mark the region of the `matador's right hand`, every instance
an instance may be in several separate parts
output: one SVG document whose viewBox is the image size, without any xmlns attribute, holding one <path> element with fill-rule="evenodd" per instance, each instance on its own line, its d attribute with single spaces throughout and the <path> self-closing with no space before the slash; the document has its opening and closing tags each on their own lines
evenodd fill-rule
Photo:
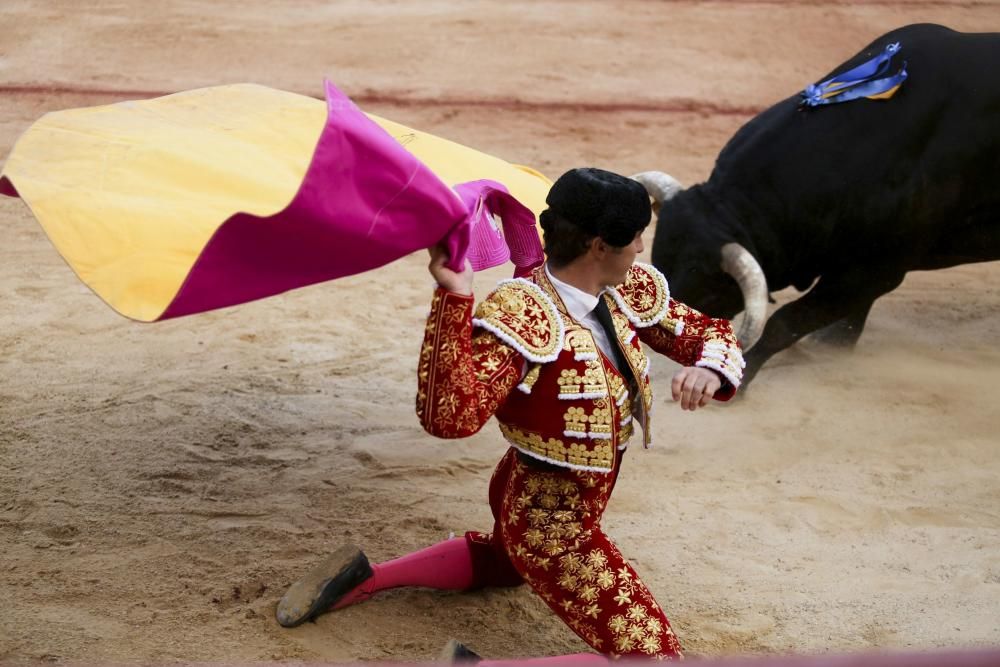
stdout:
<svg viewBox="0 0 1000 667">
<path fill-rule="evenodd" d="M 430 256 L 429 270 L 432 276 L 441 287 L 453 293 L 468 296 L 472 295 L 473 271 L 469 259 L 465 260 L 463 269 L 460 273 L 449 269 L 445 264 L 449 257 L 446 247 L 442 243 L 428 248 Z"/>
</svg>

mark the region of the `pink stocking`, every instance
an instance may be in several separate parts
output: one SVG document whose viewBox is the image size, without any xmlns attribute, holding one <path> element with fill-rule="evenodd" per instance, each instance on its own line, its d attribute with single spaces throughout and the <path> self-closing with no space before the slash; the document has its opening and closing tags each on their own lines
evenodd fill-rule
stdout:
<svg viewBox="0 0 1000 667">
<path fill-rule="evenodd" d="M 334 605 L 332 609 L 338 609 L 369 599 L 375 592 L 403 586 L 417 586 L 445 590 L 466 590 L 474 584 L 472 559 L 467 540 L 462 537 L 450 539 L 411 554 L 380 564 L 371 564 L 374 575 L 348 593 Z"/>
</svg>

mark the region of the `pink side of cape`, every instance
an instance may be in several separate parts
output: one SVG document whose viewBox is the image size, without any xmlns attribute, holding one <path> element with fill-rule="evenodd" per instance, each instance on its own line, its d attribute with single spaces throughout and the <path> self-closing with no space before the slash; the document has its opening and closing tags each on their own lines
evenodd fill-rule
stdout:
<svg viewBox="0 0 1000 667">
<path fill-rule="evenodd" d="M 506 244 L 514 242 L 515 275 L 522 275 L 544 260 L 531 212 L 516 200 L 501 183 L 486 180 L 460 184 L 453 191 L 426 166 L 360 110 L 330 82 L 325 82 L 328 117 L 304 178 L 292 201 L 281 211 L 267 218 L 238 212 L 224 221 L 203 248 L 174 298 L 157 320 L 167 319 L 239 304 L 309 285 L 374 269 L 415 251 L 444 241 L 451 257 L 448 265 L 457 270 L 468 256 L 477 271 L 494 266 L 513 258 Z M 12 181 L 0 177 L 0 194 L 19 196 Z M 490 222 L 494 212 L 504 220 L 506 241 Z"/>
<path fill-rule="evenodd" d="M 433 245 L 469 216 L 460 199 L 417 159 L 365 115 L 342 93 L 327 81 L 326 88 L 328 117 L 303 182 L 290 204 L 277 214 L 263 218 L 242 213 L 230 217 L 215 233 L 195 263 L 183 285 L 160 320 L 250 301 L 299 287 L 373 269 L 419 249 Z"/>
<path fill-rule="evenodd" d="M 503 184 L 488 179 L 459 184 L 454 187 L 470 214 L 470 223 L 458 226 L 451 231 L 445 241 L 451 258 L 468 257 L 475 272 L 503 264 L 509 260 L 515 264 L 515 276 L 524 276 L 545 261 L 535 222 L 534 214 L 509 193 Z M 498 216 L 502 224 L 502 232 L 494 226 L 493 216 Z"/>
<path fill-rule="evenodd" d="M 326 81 L 328 117 L 302 185 L 288 207 L 273 216 L 262 218 L 242 213 L 234 215 L 219 228 L 201 254 L 178 293 L 160 319 L 166 319 L 250 301 L 300 287 L 374 269 L 410 253 L 445 241 L 450 250 L 452 268 L 461 267 L 468 252 L 480 270 L 503 262 L 494 255 L 484 259 L 476 255 L 473 243 L 475 206 L 481 199 L 487 209 L 518 218 L 522 228 L 529 217 L 536 248 L 516 255 L 530 269 L 543 260 L 532 213 L 511 196 L 501 184 L 483 180 L 457 187 L 462 197 L 442 182 L 433 172 L 357 108 L 348 97 Z M 531 246 L 518 234 L 519 244 Z M 519 266 L 514 274 L 521 275 L 526 269 Z"/>
</svg>

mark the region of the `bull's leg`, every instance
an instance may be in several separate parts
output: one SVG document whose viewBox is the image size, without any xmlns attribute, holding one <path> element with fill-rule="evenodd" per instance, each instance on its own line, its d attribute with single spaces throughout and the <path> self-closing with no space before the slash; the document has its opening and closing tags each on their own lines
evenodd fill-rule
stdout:
<svg viewBox="0 0 1000 667">
<path fill-rule="evenodd" d="M 809 340 L 815 340 L 823 344 L 848 349 L 853 349 L 860 337 L 874 301 L 860 305 L 856 310 L 846 317 L 812 334 Z"/>
<path fill-rule="evenodd" d="M 857 267 L 844 272 L 824 275 L 808 293 L 799 299 L 782 307 L 769 319 L 757 344 L 745 354 L 746 366 L 743 383 L 749 383 L 767 360 L 775 354 L 789 347 L 804 336 L 838 321 L 868 310 L 876 299 L 899 286 L 905 275 L 905 270 L 882 266 L 877 268 Z"/>
</svg>

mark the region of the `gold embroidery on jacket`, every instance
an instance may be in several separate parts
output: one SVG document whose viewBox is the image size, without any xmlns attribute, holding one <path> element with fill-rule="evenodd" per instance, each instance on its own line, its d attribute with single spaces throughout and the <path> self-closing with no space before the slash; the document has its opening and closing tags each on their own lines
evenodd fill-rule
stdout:
<svg viewBox="0 0 1000 667">
<path fill-rule="evenodd" d="M 525 387 L 530 390 L 537 381 L 539 377 L 542 366 L 539 364 L 535 364 L 530 369 L 520 383 Z"/>
<path fill-rule="evenodd" d="M 661 318 L 669 297 L 669 291 L 665 278 L 657 271 L 651 267 L 636 262 L 630 269 L 624 283 L 616 288 L 633 316 L 641 322 L 640 326 L 650 326 Z"/>
<path fill-rule="evenodd" d="M 632 330 L 629 322 L 626 316 L 617 311 L 612 313 L 612 318 L 616 334 L 618 338 L 622 343 L 628 345 L 624 342 L 628 339 Z"/>
<path fill-rule="evenodd" d="M 539 358 L 554 355 L 563 343 L 561 319 L 553 304 L 545 298 L 545 293 L 537 285 L 521 280 L 515 280 L 502 283 L 478 306 L 475 317 L 476 323 L 500 334 L 520 352 Z"/>
<path fill-rule="evenodd" d="M 584 409 L 580 407 L 570 407 L 564 415 L 566 423 L 566 431 L 574 434 L 578 434 L 582 437 L 586 436 L 588 418 Z"/>
<path fill-rule="evenodd" d="M 539 434 L 525 432 L 502 423 L 499 424 L 502 433 L 507 440 L 518 447 L 551 461 L 568 463 L 572 465 L 609 470 L 613 469 L 614 457 L 614 451 L 610 441 L 599 441 L 593 444 L 583 443 L 572 443 L 568 445 L 556 438 L 543 439 Z"/>
<path fill-rule="evenodd" d="M 504 351 L 497 347 L 493 347 L 487 348 L 482 347 L 473 351 L 473 360 L 476 371 L 476 379 L 481 382 L 488 382 L 499 369 L 502 363 L 506 361 L 502 356 Z"/>
<path fill-rule="evenodd" d="M 577 369 L 565 369 L 560 372 L 560 376 L 557 381 L 560 395 L 564 397 L 574 397 L 585 394 L 587 395 L 606 394 L 605 373 L 599 359 L 585 360 L 586 370 L 581 378 Z"/>
<path fill-rule="evenodd" d="M 641 347 L 637 345 L 625 345 L 625 351 L 629 362 L 636 374 L 636 378 L 641 379 L 647 369 L 648 360 L 645 354 Z"/>
<path fill-rule="evenodd" d="M 620 445 L 630 440 L 634 433 L 634 428 L 631 422 L 629 424 L 620 428 L 619 439 L 619 443 Z"/>
<path fill-rule="evenodd" d="M 576 359 L 597 359 L 597 348 L 594 341 L 593 335 L 587 330 L 581 327 L 568 328 L 565 338 L 563 349 L 569 351 L 573 351 Z"/>
<path fill-rule="evenodd" d="M 564 415 L 565 423 L 565 435 L 583 438 L 588 437 L 600 439 L 611 439 L 613 430 L 612 425 L 612 411 L 606 399 L 600 399 L 595 402 L 594 410 L 588 415 L 586 410 L 582 407 L 570 407 Z M 600 434 L 595 436 L 590 434 Z"/>
<path fill-rule="evenodd" d="M 626 405 L 628 402 L 625 398 L 628 392 L 623 377 L 617 374 L 608 373 L 607 377 L 609 385 L 610 398 L 617 404 L 621 405 L 621 409 L 627 409 Z"/>
</svg>

